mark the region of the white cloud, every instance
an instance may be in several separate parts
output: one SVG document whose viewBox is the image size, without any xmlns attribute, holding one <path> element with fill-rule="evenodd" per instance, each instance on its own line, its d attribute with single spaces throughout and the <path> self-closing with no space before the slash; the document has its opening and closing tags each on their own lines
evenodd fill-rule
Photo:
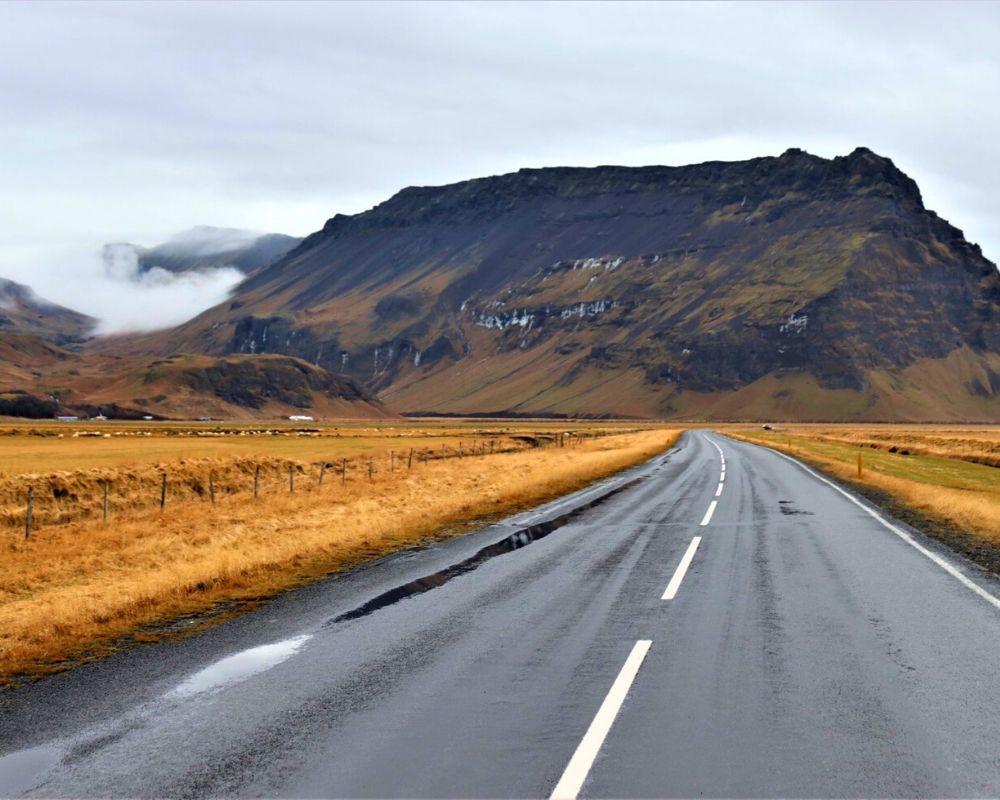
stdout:
<svg viewBox="0 0 1000 800">
<path fill-rule="evenodd" d="M 141 272 L 138 259 L 139 251 L 135 244 L 106 244 L 101 251 L 100 259 L 104 275 L 95 275 L 89 291 L 77 301 L 75 307 L 99 319 L 97 334 L 153 330 L 182 323 L 199 312 L 224 300 L 244 277 L 243 273 L 232 267 L 193 270 L 176 274 L 157 266 Z M 182 241 L 187 245 L 205 245 L 204 241 L 188 237 Z M 225 252 L 215 249 L 204 252 Z"/>
<path fill-rule="evenodd" d="M 89 297 L 91 284 L 103 292 L 126 285 L 95 278 L 92 253 L 107 241 L 162 241 L 173 232 L 208 222 L 304 236 L 335 213 L 358 213 L 407 185 L 438 184 L 531 166 L 684 163 L 779 153 L 794 145 L 828 157 L 865 145 L 892 159 L 922 186 L 925 203 L 982 245 L 987 256 L 1000 258 L 1000 237 L 992 222 L 1000 216 L 1000 58 L 1000 5 L 984 3 L 608 3 L 279 3 L 198 3 L 0 3 L 0 176 L 0 274 L 33 284 L 40 293 L 111 320 L 133 315 L 119 310 L 164 291 L 194 314 L 223 293 L 231 276 L 215 275 L 208 285 L 127 286 L 134 293 L 122 301 Z M 72 253 L 57 260 L 42 257 L 55 246 Z"/>
<path fill-rule="evenodd" d="M 100 321 L 96 330 L 98 334 L 154 330 L 180 324 L 200 312 L 226 299 L 244 276 L 239 270 L 229 267 L 193 271 L 176 274 L 157 267 L 140 273 L 137 248 L 130 244 L 117 244 L 100 247 L 79 244 L 60 247 L 33 246 L 0 249 L 0 274 L 35 287 L 44 286 L 43 299 L 92 315 Z"/>
<path fill-rule="evenodd" d="M 201 225 L 171 236 L 159 249 L 165 252 L 174 252 L 197 256 L 206 256 L 231 252 L 249 245 L 262 235 L 258 232 L 231 228 L 218 228 Z"/>
</svg>

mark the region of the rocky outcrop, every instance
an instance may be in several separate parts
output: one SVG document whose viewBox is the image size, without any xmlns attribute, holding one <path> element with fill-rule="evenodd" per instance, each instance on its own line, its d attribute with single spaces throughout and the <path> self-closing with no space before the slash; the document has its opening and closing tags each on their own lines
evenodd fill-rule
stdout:
<svg viewBox="0 0 1000 800">
<path fill-rule="evenodd" d="M 315 392 L 325 393 L 348 403 L 360 401 L 374 402 L 372 396 L 351 380 L 336 377 L 322 370 L 291 358 L 271 358 L 265 359 L 220 360 L 208 366 L 188 368 L 183 371 L 179 383 L 195 391 L 213 395 L 227 403 L 257 410 L 272 401 L 302 409 L 312 409 Z"/>
</svg>

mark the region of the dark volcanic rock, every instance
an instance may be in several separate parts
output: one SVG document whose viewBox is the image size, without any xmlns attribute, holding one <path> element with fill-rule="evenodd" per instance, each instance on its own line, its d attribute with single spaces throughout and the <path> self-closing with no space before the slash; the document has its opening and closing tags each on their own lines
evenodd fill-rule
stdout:
<svg viewBox="0 0 1000 800">
<path fill-rule="evenodd" d="M 540 399 L 553 387 L 608 381 L 602 375 L 640 370 L 651 392 L 738 390 L 767 375 L 810 375 L 824 388 L 868 392 L 873 373 L 897 376 L 913 364 L 967 350 L 983 362 L 971 395 L 998 397 L 983 371 L 1000 350 L 1000 278 L 994 265 L 955 228 L 924 207 L 918 186 L 888 159 L 862 148 L 830 161 L 793 149 L 779 157 L 681 167 L 536 169 L 438 187 L 410 187 L 362 215 L 335 217 L 288 255 L 247 279 L 235 300 L 176 332 L 174 342 L 210 342 L 227 352 L 287 353 L 344 372 L 413 408 L 429 408 L 423 397 L 477 396 L 464 411 L 498 407 L 548 409 Z M 563 391 L 551 393 L 560 408 L 603 414 L 595 395 L 573 408 Z M 490 358 L 504 359 L 501 375 L 470 368 Z M 538 371 L 534 383 L 512 380 L 515 366 Z M 204 336 L 207 322 L 229 334 Z"/>
<path fill-rule="evenodd" d="M 326 372 L 291 358 L 283 359 L 266 359 L 222 360 L 208 367 L 187 369 L 184 373 L 182 383 L 194 390 L 211 394 L 230 404 L 258 410 L 271 400 L 306 410 L 312 406 L 311 391 L 324 392 L 348 402 L 372 400 L 370 395 L 349 379 L 338 378 Z"/>
</svg>

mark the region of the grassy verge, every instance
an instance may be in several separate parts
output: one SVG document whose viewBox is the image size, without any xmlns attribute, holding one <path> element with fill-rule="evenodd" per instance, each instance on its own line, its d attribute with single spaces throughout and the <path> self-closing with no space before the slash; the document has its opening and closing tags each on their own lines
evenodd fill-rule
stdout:
<svg viewBox="0 0 1000 800">
<path fill-rule="evenodd" d="M 884 430 L 874 438 L 870 431 L 860 433 L 842 429 L 834 433 L 824 429 L 794 428 L 770 431 L 738 429 L 727 431 L 728 435 L 770 447 L 797 457 L 848 484 L 898 517 L 940 539 L 992 571 L 1000 573 L 1000 469 L 972 459 L 967 437 L 956 437 L 962 442 L 960 451 L 948 452 L 947 437 L 928 430 L 919 437 L 910 431 L 893 443 L 891 431 Z M 933 444 L 918 442 L 916 438 L 933 439 Z M 861 476 L 857 473 L 859 455 L 862 461 Z M 991 432 L 986 432 L 980 438 L 991 439 Z"/>
<path fill-rule="evenodd" d="M 137 630 L 186 615 L 204 613 L 226 602 L 251 602 L 401 549 L 432 540 L 565 494 L 649 458 L 673 445 L 681 431 L 655 430 L 581 441 L 571 448 L 554 447 L 417 464 L 411 470 L 383 471 L 371 479 L 356 473 L 343 485 L 337 477 L 307 490 L 249 498 L 245 496 L 221 496 L 214 510 L 203 501 L 178 504 L 162 513 L 145 509 L 107 525 L 89 519 L 46 528 L 28 541 L 10 532 L 0 568 L 0 678 L 10 682 L 15 676 L 45 674 L 84 659 L 105 655 Z"/>
</svg>

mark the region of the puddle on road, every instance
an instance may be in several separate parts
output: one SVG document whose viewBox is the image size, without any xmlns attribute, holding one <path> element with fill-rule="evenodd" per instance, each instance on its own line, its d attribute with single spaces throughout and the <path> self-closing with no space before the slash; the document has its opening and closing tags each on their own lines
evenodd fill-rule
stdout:
<svg viewBox="0 0 1000 800">
<path fill-rule="evenodd" d="M 782 514 L 787 515 L 814 515 L 813 512 L 805 511 L 798 509 L 794 507 L 794 501 L 786 500 L 779 500 L 779 507 Z"/>
<path fill-rule="evenodd" d="M 40 784 L 61 759 L 62 751 L 53 745 L 43 745 L 33 748 L 19 751 L 0 757 L 0 797 L 14 797 Z"/>
<path fill-rule="evenodd" d="M 541 539 L 614 496 L 640 483 L 644 479 L 638 478 L 613 489 L 566 513 L 550 520 L 529 526 L 510 535 L 501 541 L 483 548 L 469 558 L 440 571 L 407 583 L 383 593 L 360 606 L 333 619 L 334 624 L 360 618 L 407 598 L 441 586 L 453 578 L 472 571 L 490 559 L 522 548 Z"/>
<path fill-rule="evenodd" d="M 223 659 L 196 673 L 166 694 L 165 698 L 182 698 L 227 686 L 245 680 L 254 675 L 270 669 L 292 656 L 310 639 L 312 635 L 303 635 L 283 641 L 249 649 Z"/>
</svg>

